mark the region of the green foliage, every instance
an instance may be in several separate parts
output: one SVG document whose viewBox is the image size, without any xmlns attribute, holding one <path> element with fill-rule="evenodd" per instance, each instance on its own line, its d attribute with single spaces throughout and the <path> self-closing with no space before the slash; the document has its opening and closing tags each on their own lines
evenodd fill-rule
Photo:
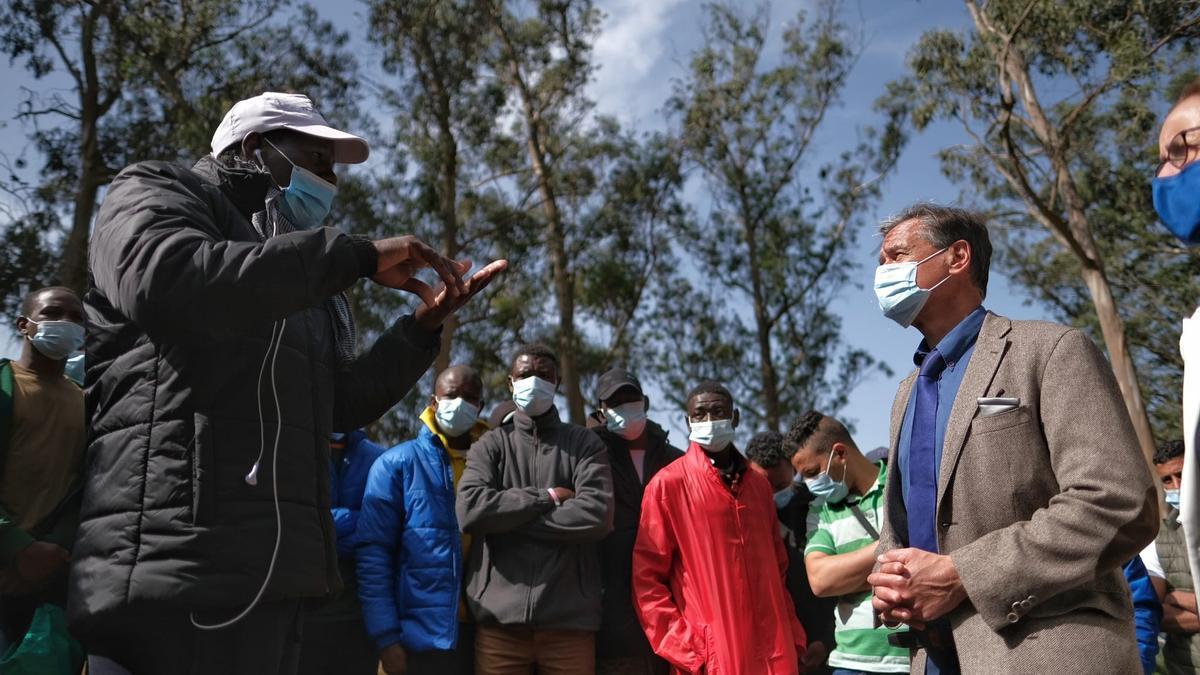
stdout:
<svg viewBox="0 0 1200 675">
<path fill-rule="evenodd" d="M 941 119 L 961 123 L 973 142 L 941 151 L 943 173 L 963 185 L 968 198 L 993 215 L 1000 265 L 1064 321 L 1086 329 L 1099 340 L 1101 320 L 1085 278 L 1086 268 L 1101 270 L 1113 293 L 1156 435 L 1162 439 L 1178 433 L 1181 366 L 1177 349 L 1180 319 L 1191 312 L 1200 293 L 1200 252 L 1180 248 L 1156 221 L 1148 186 L 1156 166 L 1157 129 L 1172 94 L 1197 67 L 1196 40 L 1200 35 L 1200 3 L 1190 0 L 1028 2 L 1024 0 L 968 1 L 977 29 L 963 33 L 941 30 L 927 32 L 909 54 L 910 75 L 890 84 L 877 105 L 918 131 Z"/>
<path fill-rule="evenodd" d="M 835 412 L 874 362 L 866 353 L 842 348 L 839 317 L 828 308 L 852 270 L 850 253 L 862 210 L 878 192 L 868 171 L 886 171 L 894 157 L 891 136 L 866 135 L 860 145 L 823 166 L 811 167 L 811 147 L 829 110 L 835 105 L 857 56 L 834 2 L 821 2 L 811 20 L 802 13 L 783 31 L 783 52 L 777 65 L 766 66 L 767 14 L 765 6 L 747 17 L 730 5 L 709 5 L 703 47 L 693 55 L 686 80 L 678 82 L 666 108 L 677 122 L 688 163 L 699 168 L 712 202 L 702 218 L 684 221 L 678 231 L 679 241 L 696 264 L 698 282 L 678 278 L 665 284 L 673 312 L 670 334 L 658 352 L 658 371 L 679 396 L 696 380 L 707 377 L 726 381 L 754 422 L 778 430 L 788 416 L 815 407 Z M 860 158 L 876 157 L 872 167 Z M 871 144 L 885 145 L 882 155 Z"/>
</svg>

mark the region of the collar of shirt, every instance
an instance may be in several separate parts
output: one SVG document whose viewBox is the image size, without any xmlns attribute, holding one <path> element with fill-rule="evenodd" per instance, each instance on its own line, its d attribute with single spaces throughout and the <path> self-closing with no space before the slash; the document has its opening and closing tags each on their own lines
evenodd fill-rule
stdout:
<svg viewBox="0 0 1200 675">
<path fill-rule="evenodd" d="M 945 361 L 947 368 L 953 370 L 957 363 L 968 349 L 975 343 L 987 314 L 986 309 L 981 305 L 972 311 L 938 343 L 937 348 Z M 926 357 L 932 350 L 926 341 L 922 340 L 914 355 L 914 362 L 919 368 Z"/>
<path fill-rule="evenodd" d="M 731 487 L 737 484 L 748 467 L 746 460 L 736 449 L 731 449 L 731 461 L 729 466 L 724 469 L 717 467 L 715 462 L 710 455 L 708 459 L 717 471 L 724 482 Z"/>
</svg>

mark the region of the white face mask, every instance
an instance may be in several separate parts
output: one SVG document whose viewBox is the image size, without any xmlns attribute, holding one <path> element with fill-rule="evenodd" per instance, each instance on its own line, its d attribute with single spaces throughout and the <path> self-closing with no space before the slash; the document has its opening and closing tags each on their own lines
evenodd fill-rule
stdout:
<svg viewBox="0 0 1200 675">
<path fill-rule="evenodd" d="M 28 322 L 38 327 L 34 335 L 26 335 L 36 350 L 51 360 L 60 361 L 67 359 L 70 355 L 82 348 L 85 340 L 85 328 L 80 324 L 71 321 L 57 320 L 48 320 L 39 322 Z"/>
<path fill-rule="evenodd" d="M 512 398 L 517 407 L 531 417 L 537 417 L 548 411 L 553 404 L 555 396 L 556 384 L 536 376 L 531 376 L 515 380 L 510 377 L 513 389 Z"/>
<path fill-rule="evenodd" d="M 611 408 L 605 408 L 604 413 L 606 421 L 606 426 L 609 431 L 627 440 L 637 439 L 643 432 L 646 426 L 645 401 L 638 400 Z"/>
<path fill-rule="evenodd" d="M 727 419 L 696 422 L 690 422 L 689 440 L 698 444 L 706 451 L 712 453 L 718 453 L 722 451 L 732 442 L 734 435 L 732 421 Z"/>
<path fill-rule="evenodd" d="M 918 262 L 903 262 L 881 265 L 876 268 L 874 287 L 880 307 L 884 315 L 905 328 L 909 327 L 920 312 L 933 290 L 949 279 L 949 275 L 927 290 L 920 288 L 917 282 L 917 270 L 919 265 L 948 250 L 944 248 Z"/>
<path fill-rule="evenodd" d="M 435 411 L 436 424 L 448 437 L 458 437 L 470 431 L 476 423 L 480 409 L 461 398 L 438 399 Z"/>
</svg>

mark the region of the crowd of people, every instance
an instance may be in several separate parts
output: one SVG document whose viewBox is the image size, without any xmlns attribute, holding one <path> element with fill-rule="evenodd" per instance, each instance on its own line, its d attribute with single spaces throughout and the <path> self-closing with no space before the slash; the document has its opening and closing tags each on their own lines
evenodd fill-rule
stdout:
<svg viewBox="0 0 1200 675">
<path fill-rule="evenodd" d="M 24 343 L 19 358 L 0 362 L 0 666 L 31 672 L 153 675 L 183 673 L 658 675 L 669 672 L 744 675 L 811 673 L 1192 673 L 1200 669 L 1200 619 L 1179 506 L 1189 443 L 1171 439 L 1154 458 L 1166 511 L 1106 359 L 1085 333 L 1060 325 L 1002 317 L 985 309 L 992 249 L 985 220 L 969 210 L 920 202 L 884 222 L 874 286 L 885 317 L 920 332 L 912 371 L 895 394 L 887 454 L 863 453 L 844 422 L 818 411 L 798 411 L 785 433 L 764 430 L 739 449 L 742 419 L 735 396 L 719 381 L 697 382 L 686 398 L 687 439 L 677 447 L 650 417 L 650 401 L 636 374 L 616 366 L 599 377 L 586 427 L 564 422 L 554 404 L 562 375 L 556 351 L 536 342 L 514 348 L 507 376 L 511 398 L 494 405 L 486 422 L 483 377 L 468 363 L 437 372 L 414 438 L 385 449 L 362 431 L 419 383 L 439 352 L 441 324 L 504 271 L 506 260 L 473 269 L 408 236 L 371 241 L 324 225 L 336 192 L 335 164 L 365 161 L 367 142 L 328 125 L 304 95 L 267 93 L 233 105 L 214 135 L 211 153 L 190 169 L 163 162 L 136 163 L 118 174 L 104 197 L 90 244 L 90 287 L 84 296 L 56 286 L 28 293 L 15 326 Z M 1200 95 L 1199 83 L 1187 89 L 1164 123 L 1153 200 L 1164 223 L 1187 244 L 1200 243 Z M 345 291 L 361 279 L 417 295 L 419 305 L 361 351 Z M 441 281 L 433 287 L 416 276 L 428 267 Z"/>
</svg>

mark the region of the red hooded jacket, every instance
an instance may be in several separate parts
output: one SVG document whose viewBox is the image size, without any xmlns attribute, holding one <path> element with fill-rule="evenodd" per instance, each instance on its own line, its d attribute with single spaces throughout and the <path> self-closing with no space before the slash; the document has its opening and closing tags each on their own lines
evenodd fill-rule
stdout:
<svg viewBox="0 0 1200 675">
<path fill-rule="evenodd" d="M 637 615 L 655 652 L 675 665 L 675 672 L 738 675 L 795 675 L 807 640 L 784 583 L 788 557 L 780 536 L 770 483 L 765 478 L 747 469 L 734 492 L 726 485 L 702 449 L 693 442 L 685 457 L 663 468 L 646 487 L 633 559 L 633 590 Z"/>
</svg>

